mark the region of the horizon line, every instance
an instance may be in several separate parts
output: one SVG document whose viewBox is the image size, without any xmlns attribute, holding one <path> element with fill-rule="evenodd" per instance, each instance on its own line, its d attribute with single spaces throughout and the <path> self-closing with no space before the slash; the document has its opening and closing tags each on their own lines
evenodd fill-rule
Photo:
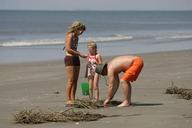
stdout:
<svg viewBox="0 0 192 128">
<path fill-rule="evenodd" d="M 145 10 L 137 10 L 135 9 L 125 10 L 121 9 L 123 10 L 96 10 L 82 9 L 76 9 L 72 10 L 71 8 L 71 10 L 67 9 L 65 10 L 59 9 L 53 10 L 55 9 L 0 9 L 0 11 L 107 11 L 105 12 L 110 11 L 192 11 L 192 10 L 157 10 L 159 9 L 155 10 L 149 10 L 151 9 Z"/>
</svg>

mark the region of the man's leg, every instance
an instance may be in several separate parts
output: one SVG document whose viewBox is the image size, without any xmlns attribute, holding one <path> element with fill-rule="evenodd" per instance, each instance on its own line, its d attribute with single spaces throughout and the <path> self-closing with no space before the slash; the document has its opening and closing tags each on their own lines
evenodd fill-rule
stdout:
<svg viewBox="0 0 192 128">
<path fill-rule="evenodd" d="M 123 89 L 124 99 L 120 105 L 117 106 L 120 107 L 128 107 L 131 103 L 131 94 L 132 88 L 130 82 L 129 82 L 122 80 L 121 79 L 121 84 Z"/>
</svg>

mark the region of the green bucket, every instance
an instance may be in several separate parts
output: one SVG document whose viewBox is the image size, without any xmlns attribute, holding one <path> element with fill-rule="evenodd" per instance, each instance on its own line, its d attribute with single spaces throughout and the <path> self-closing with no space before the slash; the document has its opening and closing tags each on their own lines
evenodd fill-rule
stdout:
<svg viewBox="0 0 192 128">
<path fill-rule="evenodd" d="M 81 84 L 82 94 L 85 95 L 89 95 L 89 83 L 85 82 L 84 82 L 82 83 Z"/>
</svg>

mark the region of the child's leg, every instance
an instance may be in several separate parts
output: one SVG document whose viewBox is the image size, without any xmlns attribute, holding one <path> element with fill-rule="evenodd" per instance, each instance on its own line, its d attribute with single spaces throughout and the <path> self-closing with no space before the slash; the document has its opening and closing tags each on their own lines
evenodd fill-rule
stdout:
<svg viewBox="0 0 192 128">
<path fill-rule="evenodd" d="M 94 76 L 94 81 L 93 86 L 94 84 L 95 97 L 96 101 L 100 100 L 99 99 L 99 89 L 98 84 L 99 80 L 99 76 L 96 72 Z"/>
<path fill-rule="evenodd" d="M 93 77 L 89 76 L 91 77 L 88 77 L 89 87 L 89 98 L 92 99 L 93 99 Z"/>
</svg>

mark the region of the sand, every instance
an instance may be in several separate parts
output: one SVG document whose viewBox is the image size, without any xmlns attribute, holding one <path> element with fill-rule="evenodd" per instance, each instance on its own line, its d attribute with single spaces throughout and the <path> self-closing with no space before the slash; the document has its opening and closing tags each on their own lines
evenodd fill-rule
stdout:
<svg viewBox="0 0 192 128">
<path fill-rule="evenodd" d="M 71 127 L 75 128 L 78 127 L 84 128 L 88 127 L 95 128 L 126 128 L 124 127 L 136 128 L 192 128 L 192 100 L 179 99 L 177 96 L 165 94 L 166 88 L 170 87 L 172 82 L 176 86 L 186 88 L 192 88 L 192 50 L 188 50 L 184 51 L 164 52 L 144 54 L 140 55 L 144 58 L 145 66 L 139 78 L 136 82 L 132 83 L 133 87 L 132 100 L 133 105 L 130 107 L 121 108 L 113 107 L 104 108 L 93 110 L 87 110 L 94 113 L 99 113 L 107 115 L 111 117 L 101 119 L 97 121 L 85 122 L 52 123 L 47 123 L 32 125 L 15 124 L 13 115 L 24 109 L 39 109 L 57 111 L 63 111 L 67 109 L 65 106 L 65 91 L 66 75 L 63 60 L 53 61 L 39 62 L 16 64 L 1 64 L 0 67 L 0 128 L 55 128 L 66 128 Z M 77 93 L 77 98 L 88 98 L 82 95 L 80 86 L 81 82 L 86 81 L 84 77 L 85 67 L 85 60 L 81 59 L 81 72 L 79 77 Z M 99 81 L 101 99 L 104 99 L 106 95 L 107 87 L 103 78 Z M 121 101 L 122 97 L 123 98 L 121 85 L 113 100 Z M 108 60 L 112 57 L 104 57 L 104 60 Z"/>
</svg>

